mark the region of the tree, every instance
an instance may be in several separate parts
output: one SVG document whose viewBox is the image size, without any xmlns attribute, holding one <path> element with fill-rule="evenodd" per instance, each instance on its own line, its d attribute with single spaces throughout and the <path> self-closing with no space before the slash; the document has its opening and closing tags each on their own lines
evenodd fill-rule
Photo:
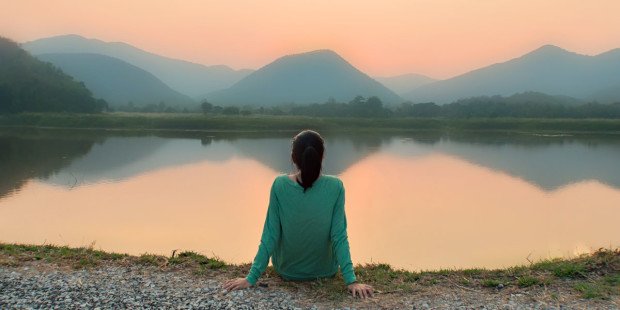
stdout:
<svg viewBox="0 0 620 310">
<path fill-rule="evenodd" d="M 220 106 L 216 106 L 218 105 L 214 106 L 213 105 L 212 112 L 216 114 L 222 113 L 222 112 L 224 108 Z"/>
<path fill-rule="evenodd" d="M 213 110 L 213 105 L 206 100 L 204 100 L 201 104 L 201 110 L 202 110 L 205 115 Z"/>
<path fill-rule="evenodd" d="M 222 113 L 226 115 L 238 115 L 240 112 L 238 107 L 230 106 L 223 109 Z"/>
</svg>

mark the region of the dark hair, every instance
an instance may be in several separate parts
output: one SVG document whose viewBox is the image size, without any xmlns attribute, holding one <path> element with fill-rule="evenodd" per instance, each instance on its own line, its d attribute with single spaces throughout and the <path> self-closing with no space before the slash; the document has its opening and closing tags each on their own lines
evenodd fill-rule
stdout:
<svg viewBox="0 0 620 310">
<path fill-rule="evenodd" d="M 292 159 L 294 163 L 301 172 L 301 180 L 300 184 L 304 189 L 304 193 L 317 180 L 321 172 L 324 149 L 324 142 L 322 137 L 317 132 L 310 130 L 304 130 L 295 136 L 292 141 Z"/>
</svg>

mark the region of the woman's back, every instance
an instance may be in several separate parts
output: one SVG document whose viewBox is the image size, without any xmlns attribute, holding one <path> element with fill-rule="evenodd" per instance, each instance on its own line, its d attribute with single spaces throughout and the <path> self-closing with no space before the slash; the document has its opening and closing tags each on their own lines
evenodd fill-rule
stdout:
<svg viewBox="0 0 620 310">
<path fill-rule="evenodd" d="M 280 242 L 276 246 L 272 257 L 272 261 L 277 271 L 285 277 L 293 279 L 307 279 L 330 276 L 336 273 L 338 269 L 338 262 L 334 254 L 330 235 L 332 226 L 334 212 L 338 203 L 343 204 L 344 195 L 342 183 L 339 179 L 333 176 L 322 175 L 314 182 L 313 186 L 305 191 L 302 186 L 285 175 L 280 175 L 273 183 L 280 218 L 281 232 Z"/>
<path fill-rule="evenodd" d="M 345 194 L 342 182 L 337 178 L 333 176 L 322 175 L 313 183 L 312 187 L 305 189 L 286 175 L 281 175 L 274 180 L 271 190 L 269 205 L 258 252 L 255 258 L 247 279 L 251 284 L 255 283 L 266 267 L 270 256 L 277 272 L 286 279 L 295 280 L 308 280 L 332 276 L 337 272 L 339 265 L 346 284 L 355 282 L 355 277 L 349 251 L 349 247 L 346 229 L 346 218 L 344 210 Z"/>
</svg>

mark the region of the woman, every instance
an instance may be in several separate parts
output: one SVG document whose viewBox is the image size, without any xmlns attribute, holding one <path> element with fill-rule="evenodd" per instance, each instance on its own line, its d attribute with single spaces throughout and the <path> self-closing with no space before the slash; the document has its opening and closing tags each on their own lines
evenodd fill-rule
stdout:
<svg viewBox="0 0 620 310">
<path fill-rule="evenodd" d="M 294 174 L 277 176 L 272 185 L 268 209 L 258 252 L 247 277 L 226 281 L 223 289 L 230 290 L 244 289 L 256 284 L 257 280 L 265 270 L 270 258 L 277 273 L 286 280 L 304 281 L 334 276 L 340 267 L 346 286 L 353 295 L 365 298 L 373 295 L 373 291 L 371 286 L 355 282 L 356 278 L 351 260 L 346 229 L 346 218 L 344 208 L 345 197 L 343 184 L 338 178 L 321 174 L 324 145 L 322 137 L 314 131 L 306 130 L 293 137 L 291 158 L 298 171 Z"/>
</svg>

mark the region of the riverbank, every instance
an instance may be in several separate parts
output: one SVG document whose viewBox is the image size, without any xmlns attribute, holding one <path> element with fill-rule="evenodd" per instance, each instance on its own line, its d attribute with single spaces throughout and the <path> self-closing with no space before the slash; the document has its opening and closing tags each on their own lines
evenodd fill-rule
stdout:
<svg viewBox="0 0 620 310">
<path fill-rule="evenodd" d="M 9 115 L 0 115 L 0 127 L 68 128 L 95 129 L 161 130 L 245 131 L 293 131 L 310 128 L 318 130 L 335 131 L 448 130 L 498 130 L 548 132 L 579 132 L 620 133 L 620 119 L 571 119 L 481 118 L 454 119 L 450 118 L 327 118 L 320 117 L 255 115 L 242 116 L 206 115 L 195 113 L 118 113 L 84 114 L 50 113 L 29 113 Z"/>
<path fill-rule="evenodd" d="M 175 252 L 169 257 L 150 255 L 134 256 L 104 252 L 88 248 L 0 244 L 0 308 L 10 307 L 23 308 L 82 307 L 87 308 L 168 307 L 257 309 L 332 308 L 442 308 L 467 309 L 485 307 L 489 309 L 552 308 L 591 308 L 618 309 L 620 305 L 620 250 L 604 250 L 567 260 L 553 260 L 537 262 L 530 265 L 497 270 L 474 269 L 415 272 L 396 270 L 385 264 L 358 266 L 356 270 L 359 281 L 373 285 L 376 291 L 375 297 L 368 300 L 356 300 L 349 296 L 340 277 L 300 283 L 282 281 L 270 268 L 255 288 L 226 294 L 221 290 L 221 283 L 226 279 L 245 275 L 250 265 L 231 265 L 214 258 L 210 258 L 191 252 Z"/>
</svg>

